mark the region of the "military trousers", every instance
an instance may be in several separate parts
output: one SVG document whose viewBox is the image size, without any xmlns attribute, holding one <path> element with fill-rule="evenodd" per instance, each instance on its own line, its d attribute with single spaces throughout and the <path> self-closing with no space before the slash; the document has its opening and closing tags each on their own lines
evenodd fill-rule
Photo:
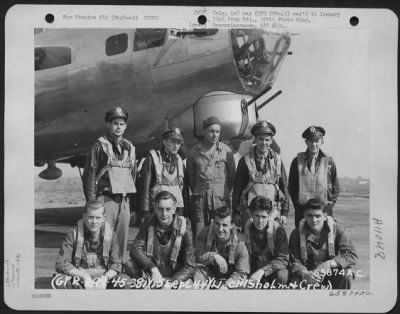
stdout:
<svg viewBox="0 0 400 314">
<path fill-rule="evenodd" d="M 231 203 L 230 196 L 224 196 L 223 186 L 218 189 L 208 189 L 201 193 L 192 194 L 190 201 L 190 215 L 189 215 L 191 222 L 193 234 L 195 237 L 204 227 L 209 225 L 215 214 L 215 210 L 222 206 L 226 206 L 230 207 Z"/>
<path fill-rule="evenodd" d="M 107 195 L 101 195 L 98 199 L 104 202 L 105 212 L 106 217 L 105 219 L 110 225 L 113 229 L 117 238 L 117 242 L 120 250 L 120 255 L 123 266 L 128 260 L 127 244 L 128 238 L 130 218 L 130 210 L 129 197 L 122 197 L 121 202 L 117 202 L 112 198 Z"/>
</svg>

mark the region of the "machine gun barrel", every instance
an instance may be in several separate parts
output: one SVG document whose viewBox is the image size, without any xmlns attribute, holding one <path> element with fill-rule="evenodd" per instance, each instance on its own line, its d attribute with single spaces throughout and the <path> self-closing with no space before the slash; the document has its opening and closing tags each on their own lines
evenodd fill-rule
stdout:
<svg viewBox="0 0 400 314">
<path fill-rule="evenodd" d="M 259 111 L 261 109 L 270 102 L 282 93 L 282 90 L 279 90 L 261 104 L 255 108 L 257 109 L 255 110 Z"/>
<path fill-rule="evenodd" d="M 244 108 L 246 108 L 248 107 L 254 102 L 261 97 L 266 93 L 272 88 L 269 84 L 268 86 L 257 95 L 248 102 L 247 101 L 243 99 L 242 102 Z"/>
</svg>

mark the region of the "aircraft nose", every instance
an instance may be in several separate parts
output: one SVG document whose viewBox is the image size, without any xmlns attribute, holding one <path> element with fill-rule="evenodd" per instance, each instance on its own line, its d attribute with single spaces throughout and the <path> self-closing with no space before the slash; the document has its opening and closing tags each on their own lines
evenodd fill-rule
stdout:
<svg viewBox="0 0 400 314">
<path fill-rule="evenodd" d="M 233 54 L 240 80 L 244 88 L 251 94 L 258 94 L 268 86 L 271 86 L 275 80 L 281 64 L 288 51 L 290 44 L 290 37 L 288 33 L 271 32 L 259 29 L 236 29 L 231 31 L 231 41 Z"/>
</svg>

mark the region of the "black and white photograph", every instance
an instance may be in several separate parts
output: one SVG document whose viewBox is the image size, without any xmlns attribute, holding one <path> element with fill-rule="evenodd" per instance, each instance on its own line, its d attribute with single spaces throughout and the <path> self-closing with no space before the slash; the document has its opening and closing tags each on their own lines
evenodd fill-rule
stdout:
<svg viewBox="0 0 400 314">
<path fill-rule="evenodd" d="M 21 109 L 22 120 L 28 121 L 18 137 L 26 136 L 30 144 L 18 149 L 13 143 L 19 141 L 5 128 L 5 164 L 21 163 L 27 171 L 20 174 L 22 180 L 5 190 L 5 228 L 11 230 L 5 237 L 5 287 L 11 292 L 12 307 L 23 309 L 51 309 L 60 299 L 65 305 L 57 309 L 113 309 L 111 303 L 104 299 L 93 305 L 71 301 L 90 297 L 111 295 L 122 302 L 118 311 L 136 304 L 140 310 L 232 310 L 265 311 L 265 303 L 274 311 L 308 311 L 311 306 L 294 301 L 318 298 L 331 301 L 328 311 L 365 311 L 389 309 L 396 292 L 396 239 L 391 235 L 396 229 L 397 126 L 396 95 L 397 18 L 387 10 L 356 13 L 350 9 L 224 8 L 166 8 L 155 13 L 148 7 L 122 10 L 115 7 L 77 10 L 70 6 L 57 8 L 42 6 L 33 16 L 40 15 L 40 23 L 34 18 L 18 35 L 30 37 L 24 45 L 30 47 L 18 69 L 6 70 L 6 115 L 11 128 L 18 123 L 13 115 Z M 18 200 L 17 185 L 22 183 L 29 192 L 14 215 L 7 205 Z M 16 305 L 14 293 L 19 289 L 30 291 L 27 305 Z M 188 17 L 179 22 L 169 20 L 175 10 L 184 10 Z M 248 308 L 245 299 L 265 296 L 265 300 Z M 7 220 L 11 223 L 27 212 L 18 228 L 7 227 Z M 270 305 L 272 299 L 286 300 L 292 295 L 294 302 Z M 29 73 L 23 79 L 19 93 L 14 90 L 21 73 Z M 376 23 L 386 18 L 388 26 L 384 32 Z M 12 242 L 26 239 L 21 248 L 12 248 Z M 380 304 L 375 300 L 385 293 L 387 297 Z M 186 297 L 171 308 L 166 304 Z M 27 13 L 28 7 L 21 6 L 20 16 Z M 16 57 L 6 53 L 12 65 Z"/>
</svg>

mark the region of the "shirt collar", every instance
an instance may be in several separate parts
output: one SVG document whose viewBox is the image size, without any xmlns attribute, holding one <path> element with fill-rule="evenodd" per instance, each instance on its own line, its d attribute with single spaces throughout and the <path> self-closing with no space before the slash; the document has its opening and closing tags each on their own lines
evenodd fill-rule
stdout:
<svg viewBox="0 0 400 314">
<path fill-rule="evenodd" d="M 169 163 L 176 161 L 176 155 L 168 154 L 165 150 L 164 146 L 163 146 L 160 151 L 161 151 L 161 154 L 164 160 Z"/>
<path fill-rule="evenodd" d="M 262 233 L 265 237 L 267 233 L 267 231 L 270 227 L 270 223 L 268 222 L 267 226 L 265 228 L 262 232 L 260 232 L 255 228 L 254 224 L 251 224 L 251 232 L 254 234 L 260 234 Z"/>
<path fill-rule="evenodd" d="M 225 247 L 230 247 L 234 245 L 237 241 L 233 235 L 231 231 L 230 236 L 227 242 L 226 241 L 224 247 L 227 248 Z M 215 232 L 214 234 L 214 238 L 217 244 L 217 241 L 219 241 L 215 235 Z"/>
<path fill-rule="evenodd" d="M 172 226 L 175 230 L 179 231 L 180 227 L 178 221 L 178 216 L 176 215 L 174 215 L 174 219 L 172 223 Z"/>
<path fill-rule="evenodd" d="M 89 230 L 88 229 L 84 223 L 84 239 L 87 240 L 94 240 L 92 239 L 91 239 L 91 235 Z M 98 240 L 101 241 L 104 233 L 104 229 L 105 227 L 104 222 L 103 224 L 100 228 L 99 236 Z"/>
<path fill-rule="evenodd" d="M 321 159 L 321 158 L 326 156 L 324 152 L 320 149 L 317 156 L 317 160 Z M 308 151 L 307 149 L 305 153 L 307 154 L 309 160 L 310 159 L 312 158 L 310 158 L 311 156 Z"/>
<path fill-rule="evenodd" d="M 307 240 L 314 242 L 315 235 L 314 234 L 306 222 L 304 226 L 305 227 L 306 231 L 305 229 Z M 323 226 L 320 234 L 320 238 L 322 238 L 328 235 L 331 230 L 330 229 L 327 223 L 327 221 L 324 221 L 324 225 Z"/>
<path fill-rule="evenodd" d="M 263 154 L 262 154 L 257 151 L 257 147 L 255 145 L 254 150 L 254 155 L 256 158 L 265 157 L 271 158 L 273 157 L 271 148 L 269 148 L 267 152 Z"/>
<path fill-rule="evenodd" d="M 159 230 L 166 231 L 171 229 L 175 229 L 175 230 L 179 231 L 180 228 L 178 224 L 178 220 L 177 215 L 174 215 L 174 218 L 171 224 L 167 227 L 162 227 L 159 223 L 157 218 L 154 213 L 153 219 L 154 219 L 152 223 L 158 231 Z"/>
<path fill-rule="evenodd" d="M 221 151 L 222 151 L 222 146 L 220 145 L 220 141 L 219 141 L 215 144 L 216 146 L 216 150 Z M 201 152 L 201 142 L 198 142 L 196 146 L 199 152 Z"/>
<path fill-rule="evenodd" d="M 122 137 L 120 141 L 115 140 L 109 133 L 108 135 L 107 133 L 106 138 L 111 144 L 115 146 L 119 145 L 124 148 L 128 148 L 127 147 L 126 143 Z"/>
</svg>

